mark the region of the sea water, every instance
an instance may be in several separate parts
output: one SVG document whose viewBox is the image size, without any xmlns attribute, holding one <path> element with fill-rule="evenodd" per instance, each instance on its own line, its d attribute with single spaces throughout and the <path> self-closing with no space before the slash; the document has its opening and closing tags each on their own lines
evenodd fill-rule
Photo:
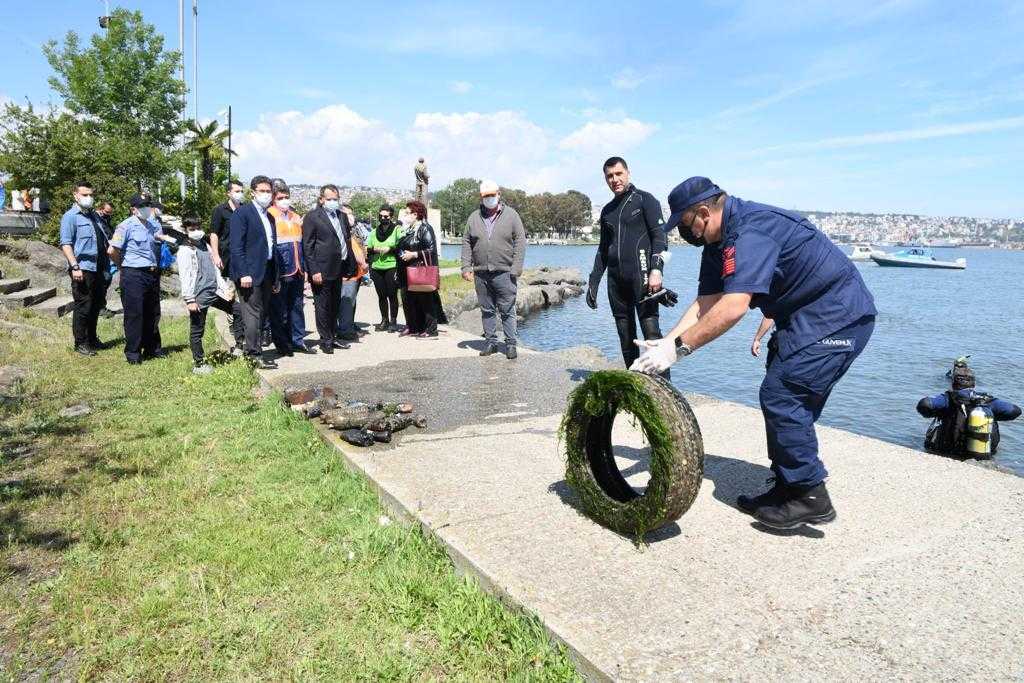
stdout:
<svg viewBox="0 0 1024 683">
<path fill-rule="evenodd" d="M 879 310 L 872 341 L 834 391 L 819 422 L 920 450 L 929 421 L 919 416 L 914 408 L 921 397 L 940 393 L 950 386 L 946 374 L 956 357 L 969 354 L 980 388 L 1019 405 L 1024 403 L 1024 252 L 989 249 L 936 249 L 935 256 L 943 260 L 968 259 L 964 271 L 878 267 L 872 262 L 857 264 Z M 725 335 L 672 367 L 673 381 L 680 389 L 757 407 L 766 351 L 757 359 L 750 354 L 750 343 L 761 317 L 755 308 Z M 555 350 L 584 343 L 596 346 L 612 360 L 622 360 L 603 281 L 596 311 L 588 309 L 582 296 L 532 316 L 520 326 L 521 344 L 539 350 Z M 700 249 L 674 245 L 664 284 L 679 293 L 680 305 L 661 309 L 662 330 L 668 331 L 695 296 Z M 596 246 L 528 246 L 526 266 L 576 267 L 586 279 L 592 265 Z M 995 462 L 1024 476 L 1024 417 L 1001 425 L 1002 439 Z M 458 258 L 458 246 L 444 246 L 443 253 L 446 258 Z"/>
</svg>

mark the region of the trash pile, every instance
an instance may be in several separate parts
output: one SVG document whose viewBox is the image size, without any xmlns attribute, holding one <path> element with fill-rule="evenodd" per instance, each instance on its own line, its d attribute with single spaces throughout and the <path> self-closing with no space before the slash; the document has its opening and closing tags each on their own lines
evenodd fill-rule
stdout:
<svg viewBox="0 0 1024 683">
<path fill-rule="evenodd" d="M 332 387 L 319 388 L 310 387 L 285 391 L 285 400 L 292 409 L 308 419 L 320 418 L 321 422 L 340 432 L 343 440 L 356 446 L 367 447 L 377 443 L 391 443 L 393 434 L 412 426 L 422 429 L 428 425 L 425 417 L 412 415 L 414 408 L 413 404 L 378 401 L 373 403 L 357 401 L 340 402 Z"/>
</svg>

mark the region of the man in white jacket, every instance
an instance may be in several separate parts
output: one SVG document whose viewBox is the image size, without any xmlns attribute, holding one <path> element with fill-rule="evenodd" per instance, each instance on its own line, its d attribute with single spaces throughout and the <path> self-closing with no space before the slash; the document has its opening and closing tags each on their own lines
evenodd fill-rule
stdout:
<svg viewBox="0 0 1024 683">
<path fill-rule="evenodd" d="M 194 361 L 193 374 L 208 375 L 213 370 L 205 361 L 205 355 L 202 342 L 205 331 L 208 308 L 212 306 L 230 314 L 232 310 L 233 288 L 230 282 L 223 279 L 215 265 L 206 240 L 206 234 L 196 217 L 185 217 L 182 226 L 188 235 L 190 242 L 179 246 L 177 257 L 182 296 L 190 314 L 190 345 Z"/>
</svg>

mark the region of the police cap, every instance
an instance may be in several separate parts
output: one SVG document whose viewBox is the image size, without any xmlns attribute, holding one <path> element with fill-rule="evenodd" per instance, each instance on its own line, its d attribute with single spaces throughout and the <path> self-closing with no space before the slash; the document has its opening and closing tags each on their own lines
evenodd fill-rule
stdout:
<svg viewBox="0 0 1024 683">
<path fill-rule="evenodd" d="M 671 215 L 663 228 L 665 232 L 669 232 L 678 226 L 685 211 L 693 205 L 722 193 L 724 191 L 707 177 L 695 176 L 689 178 L 676 186 L 669 194 L 668 201 Z"/>
</svg>

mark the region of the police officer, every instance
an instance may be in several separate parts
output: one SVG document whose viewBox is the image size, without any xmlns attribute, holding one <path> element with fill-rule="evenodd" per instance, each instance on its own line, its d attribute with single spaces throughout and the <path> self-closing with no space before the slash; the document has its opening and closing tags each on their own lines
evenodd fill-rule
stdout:
<svg viewBox="0 0 1024 683">
<path fill-rule="evenodd" d="M 606 182 L 615 196 L 600 212 L 600 240 L 589 281 L 586 302 L 593 309 L 597 309 L 597 293 L 603 273 L 608 270 L 607 292 L 625 364 L 628 368 L 640 355 L 634 342 L 637 336 L 636 320 L 645 339 L 661 338 L 657 301 L 639 302 L 645 297 L 660 290 L 662 286 L 663 260 L 661 255 L 667 248 L 661 206 L 654 196 L 632 185 L 627 164 L 621 157 L 612 157 L 605 161 L 603 168 Z"/>
<path fill-rule="evenodd" d="M 60 228 L 60 246 L 68 262 L 68 268 L 71 278 L 71 289 L 75 305 L 72 317 L 72 326 L 75 351 L 86 356 L 96 355 L 96 349 L 103 348 L 96 331 L 99 312 L 104 307 L 107 284 L 105 277 L 109 271 L 107 249 L 107 236 L 94 208 L 93 186 L 86 181 L 76 183 L 74 194 L 75 204 L 62 216 Z"/>
<path fill-rule="evenodd" d="M 162 348 L 159 330 L 160 292 L 159 260 L 163 233 L 154 217 L 152 202 L 148 195 L 139 194 L 132 197 L 129 202 L 132 215 L 118 225 L 111 240 L 112 256 L 120 269 L 126 358 L 130 364 L 140 364 L 144 358 L 159 358 L 168 355 Z"/>
<path fill-rule="evenodd" d="M 770 347 L 766 376 L 760 388 L 760 402 L 766 426 L 768 454 L 774 474 L 774 486 L 759 496 L 739 496 L 738 507 L 766 526 L 779 530 L 832 521 L 836 515 L 824 483 L 827 472 L 820 458 L 814 426 L 833 388 L 865 347 L 873 330 L 876 311 L 873 298 L 852 262 L 827 237 L 802 216 L 785 210 L 731 197 L 705 177 L 692 177 L 675 187 L 669 195 L 671 216 L 665 227 L 677 230 L 689 244 L 703 247 L 697 297 L 679 322 L 664 339 L 636 343 L 645 350 L 632 369 L 658 373 L 726 332 L 742 318 L 749 308 L 758 308 L 777 325 Z"/>
</svg>

